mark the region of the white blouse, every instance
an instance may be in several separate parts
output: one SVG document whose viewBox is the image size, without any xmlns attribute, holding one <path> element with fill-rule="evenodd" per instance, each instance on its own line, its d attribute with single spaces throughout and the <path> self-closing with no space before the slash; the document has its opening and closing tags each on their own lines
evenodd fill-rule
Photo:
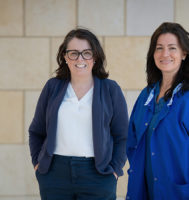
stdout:
<svg viewBox="0 0 189 200">
<path fill-rule="evenodd" d="M 57 125 L 56 142 L 54 154 L 62 155 L 67 156 L 77 156 L 94 157 L 93 139 L 92 132 L 92 104 L 93 90 L 93 86 L 79 101 L 72 87 L 71 83 L 69 83 L 66 93 L 62 102 L 59 108 L 58 115 Z"/>
</svg>

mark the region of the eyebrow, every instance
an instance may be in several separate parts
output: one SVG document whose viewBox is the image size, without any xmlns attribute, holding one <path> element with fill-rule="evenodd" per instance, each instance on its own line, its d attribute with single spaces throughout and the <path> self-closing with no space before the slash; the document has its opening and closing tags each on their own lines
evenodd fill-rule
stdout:
<svg viewBox="0 0 189 200">
<path fill-rule="evenodd" d="M 81 51 L 80 51 L 76 49 L 68 49 L 65 51 L 76 51 L 81 52 L 87 50 L 93 50 L 91 49 L 87 48 L 89 49 L 84 49 Z"/>
<path fill-rule="evenodd" d="M 177 44 L 176 44 L 168 44 L 168 46 L 174 46 L 172 45 L 177 46 Z M 156 44 L 156 46 L 163 46 L 163 44 Z"/>
</svg>

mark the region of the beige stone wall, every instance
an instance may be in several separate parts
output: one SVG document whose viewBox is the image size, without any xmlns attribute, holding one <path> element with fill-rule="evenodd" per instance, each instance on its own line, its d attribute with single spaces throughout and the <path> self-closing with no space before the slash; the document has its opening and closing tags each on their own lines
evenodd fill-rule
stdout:
<svg viewBox="0 0 189 200">
<path fill-rule="evenodd" d="M 39 200 L 39 193 L 38 188 L 30 158 L 28 144 L 28 128 L 34 113 L 35 106 L 41 90 L 47 79 L 51 77 L 57 66 L 56 61 L 56 54 L 59 46 L 67 32 L 79 25 L 88 28 L 97 35 L 104 49 L 107 56 L 107 68 L 110 73 L 110 78 L 114 79 L 121 85 L 127 101 L 130 115 L 134 103 L 140 91 L 146 85 L 145 76 L 145 67 L 146 55 L 149 43 L 150 36 L 156 27 L 160 25 L 163 21 L 173 21 L 181 23 L 189 31 L 189 16 L 188 12 L 189 0 L 78 0 L 0 0 L 0 178 L 0 200 Z M 127 183 L 127 176 L 128 162 L 124 168 L 125 175 L 119 179 L 117 193 L 120 200 L 125 198 Z"/>
</svg>

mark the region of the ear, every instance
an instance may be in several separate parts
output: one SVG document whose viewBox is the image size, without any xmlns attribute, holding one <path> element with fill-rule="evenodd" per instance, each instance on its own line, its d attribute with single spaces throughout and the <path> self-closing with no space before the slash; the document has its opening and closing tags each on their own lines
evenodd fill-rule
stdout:
<svg viewBox="0 0 189 200">
<path fill-rule="evenodd" d="M 187 55 L 187 54 L 184 50 L 182 60 L 184 61 Z"/>
<path fill-rule="evenodd" d="M 68 61 L 68 59 L 66 55 L 64 55 L 65 62 L 67 63 Z"/>
</svg>

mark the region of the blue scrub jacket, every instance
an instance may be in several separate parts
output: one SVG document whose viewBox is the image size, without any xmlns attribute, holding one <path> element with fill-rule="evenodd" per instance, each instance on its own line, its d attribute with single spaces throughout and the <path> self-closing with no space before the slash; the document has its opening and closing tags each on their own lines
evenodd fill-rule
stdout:
<svg viewBox="0 0 189 200">
<path fill-rule="evenodd" d="M 128 128 L 128 116 L 126 102 L 121 89 L 116 82 L 108 79 L 100 79 L 94 76 L 94 85 L 92 107 L 92 125 L 95 162 L 96 169 L 102 174 L 110 174 L 114 172 L 119 176 L 123 175 L 123 171 L 122 169 L 127 159 L 126 152 L 126 143 Z M 41 173 L 47 173 L 52 159 L 55 146 L 55 142 L 57 125 L 57 116 L 59 107 L 64 97 L 69 81 L 67 80 L 62 80 L 55 78 L 51 78 L 46 84 L 43 89 L 39 98 L 34 117 L 29 129 L 29 143 L 33 166 L 39 163 L 38 171 Z"/>
<path fill-rule="evenodd" d="M 153 128 L 154 131 L 151 137 L 151 161 L 154 178 L 153 190 L 154 192 L 154 200 L 189 200 L 189 91 L 182 93 L 180 89 L 182 84 L 179 84 L 175 89 L 172 96 L 165 104 L 159 115 L 157 123 Z M 127 154 L 130 165 L 130 169 L 128 171 L 129 176 L 128 183 L 128 190 L 126 199 L 133 200 L 144 200 L 148 199 L 147 196 L 146 186 L 144 174 L 145 160 L 145 134 L 153 114 L 155 101 L 154 100 L 154 90 L 157 84 L 152 88 L 146 88 L 142 91 L 137 100 L 133 109 L 130 120 L 129 127 L 127 145 Z"/>
</svg>

